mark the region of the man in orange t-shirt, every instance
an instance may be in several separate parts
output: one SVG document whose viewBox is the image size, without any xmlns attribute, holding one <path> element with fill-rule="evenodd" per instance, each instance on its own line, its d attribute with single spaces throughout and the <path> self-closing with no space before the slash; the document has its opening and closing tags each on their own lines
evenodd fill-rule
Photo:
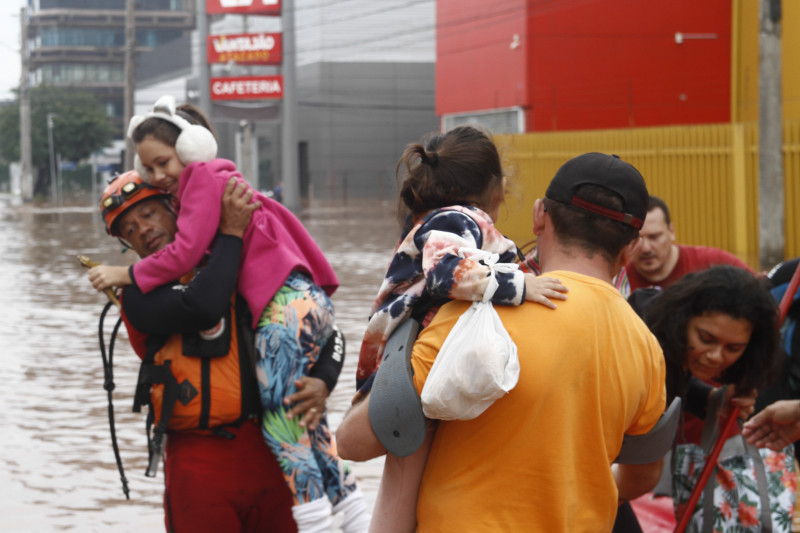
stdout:
<svg viewBox="0 0 800 533">
<path fill-rule="evenodd" d="M 540 253 L 542 272 L 557 278 L 569 288 L 568 299 L 553 310 L 534 304 L 494 307 L 520 354 L 520 376 L 516 387 L 473 420 L 439 421 L 425 468 L 417 502 L 416 519 L 418 532 L 596 532 L 612 530 L 619 500 L 635 498 L 653 488 L 658 479 L 662 461 L 639 465 L 614 465 L 625 434 L 646 434 L 659 419 L 665 408 L 665 366 L 660 345 L 611 282 L 633 248 L 646 211 L 648 195 L 644 181 L 636 168 L 614 156 L 592 153 L 573 158 L 558 170 L 543 198 L 534 204 L 534 228 Z M 443 306 L 415 342 L 411 358 L 414 371 L 414 385 L 419 393 L 446 337 L 470 302 L 451 302 Z M 336 432 L 341 456 L 366 457 L 371 453 L 376 436 L 363 433 L 364 420 L 368 418 L 369 398 L 351 409 Z"/>
</svg>

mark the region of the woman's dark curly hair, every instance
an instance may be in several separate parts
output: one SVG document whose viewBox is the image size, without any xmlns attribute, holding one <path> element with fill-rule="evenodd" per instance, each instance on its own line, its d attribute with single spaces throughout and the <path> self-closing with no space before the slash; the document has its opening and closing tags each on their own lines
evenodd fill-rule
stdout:
<svg viewBox="0 0 800 533">
<path fill-rule="evenodd" d="M 644 314 L 645 321 L 661 345 L 667 364 L 667 388 L 669 397 L 681 396 L 686 376 L 684 369 L 687 363 L 687 329 L 690 319 L 708 313 L 723 313 L 735 319 L 744 319 L 752 325 L 752 333 L 749 343 L 740 358 L 723 372 L 719 379 L 722 384 L 734 384 L 740 393 L 766 385 L 772 380 L 781 360 L 778 348 L 778 316 L 776 302 L 753 274 L 743 269 L 731 266 L 716 266 L 705 270 L 688 274 L 653 300 Z"/>
</svg>

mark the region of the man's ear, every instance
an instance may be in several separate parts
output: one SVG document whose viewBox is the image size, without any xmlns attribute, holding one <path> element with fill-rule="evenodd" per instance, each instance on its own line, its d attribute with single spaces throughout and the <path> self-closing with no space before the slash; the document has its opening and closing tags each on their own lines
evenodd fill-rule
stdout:
<svg viewBox="0 0 800 533">
<path fill-rule="evenodd" d="M 641 239 L 642 238 L 638 236 L 635 238 L 626 245 L 623 248 L 620 252 L 618 259 L 619 267 L 627 265 Z"/>
<path fill-rule="evenodd" d="M 536 199 L 533 208 L 533 231 L 534 235 L 539 235 L 544 228 L 545 224 L 546 210 L 544 202 L 540 199 Z"/>
</svg>

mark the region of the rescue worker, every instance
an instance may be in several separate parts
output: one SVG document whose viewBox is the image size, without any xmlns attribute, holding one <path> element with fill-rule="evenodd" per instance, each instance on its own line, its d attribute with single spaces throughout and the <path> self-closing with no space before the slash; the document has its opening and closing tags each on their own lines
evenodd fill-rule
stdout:
<svg viewBox="0 0 800 533">
<path fill-rule="evenodd" d="M 145 295 L 134 286 L 125 287 L 121 297 L 123 318 L 135 351 L 143 360 L 135 404 L 150 404 L 149 418 L 155 426 L 151 449 L 151 467 L 158 465 L 162 432 L 166 432 L 164 506 L 166 531 L 254 531 L 296 532 L 291 510 L 292 501 L 278 464 L 262 438 L 259 421 L 260 405 L 250 351 L 252 340 L 247 306 L 235 291 L 243 233 L 258 203 L 249 203 L 253 193 L 231 179 L 222 200 L 222 214 L 218 236 L 201 272 L 190 281 L 184 277 Z M 113 180 L 103 194 L 101 206 L 107 231 L 144 257 L 157 252 L 173 241 L 178 227 L 168 194 L 144 183 L 133 170 Z M 296 382 L 297 392 L 285 398 L 292 417 L 301 416 L 301 425 L 314 429 L 325 413 L 325 399 L 335 384 L 343 361 L 343 349 L 335 351 L 332 340 L 309 375 Z"/>
</svg>

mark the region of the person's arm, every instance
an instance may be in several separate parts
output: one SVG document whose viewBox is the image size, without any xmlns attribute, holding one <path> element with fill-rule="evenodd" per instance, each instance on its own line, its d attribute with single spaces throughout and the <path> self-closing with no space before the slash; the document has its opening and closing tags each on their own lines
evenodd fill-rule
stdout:
<svg viewBox="0 0 800 533">
<path fill-rule="evenodd" d="M 661 474 L 663 459 L 656 462 L 638 465 L 630 464 L 612 464 L 612 471 L 619 493 L 619 497 L 620 501 L 626 501 L 634 499 L 652 490 L 658 482 Z"/>
<path fill-rule="evenodd" d="M 800 439 L 800 400 L 780 400 L 768 406 L 754 416 L 744 424 L 742 434 L 749 443 L 759 448 L 765 447 L 777 451 Z"/>
<path fill-rule="evenodd" d="M 481 229 L 480 225 L 469 215 L 456 210 L 443 210 L 426 221 L 415 234 L 414 243 L 422 255 L 422 265 L 428 290 L 436 298 L 472 301 L 481 300 L 487 288 L 491 269 L 480 261 L 469 257 L 462 257 L 459 252 L 469 249 L 484 249 L 490 252 L 505 253 L 516 250 L 515 246 L 492 227 Z M 491 300 L 495 304 L 521 305 L 527 299 L 555 309 L 555 306 L 548 298 L 565 299 L 564 293 L 567 289 L 557 280 L 545 277 L 541 278 L 517 270 L 508 272 L 495 271 L 498 286 Z"/>
<path fill-rule="evenodd" d="M 230 178 L 225 185 L 221 200 L 219 233 L 216 245 L 203 271 L 186 286 L 176 283 L 161 287 L 146 295 L 134 285 L 124 291 L 123 306 L 130 322 L 137 329 L 145 333 L 169 334 L 204 329 L 215 325 L 227 310 L 236 282 L 242 245 L 241 237 L 249 224 L 253 212 L 260 206 L 260 202 L 251 202 L 253 191 L 243 182 Z"/>
<path fill-rule="evenodd" d="M 466 249 L 481 249 L 484 243 L 480 227 L 469 215 L 456 210 L 443 210 L 425 221 L 415 233 L 414 244 L 422 256 L 422 266 L 428 290 L 435 298 L 474 301 L 481 300 L 487 287 L 490 273 L 489 267 L 473 259 L 460 257 L 459 250 Z M 497 279 L 500 284 L 492 300 L 495 303 L 521 304 L 524 299 L 524 279 L 521 272 L 516 273 L 498 273 Z"/>
<path fill-rule="evenodd" d="M 169 334 L 203 330 L 214 326 L 225 313 L 230 303 L 230 299 L 235 289 L 242 244 L 241 238 L 229 235 L 220 235 L 205 267 L 188 285 L 182 285 L 178 282 L 161 286 L 146 294 L 135 285 L 125 288 L 122 303 L 131 324 L 139 331 L 149 334 Z"/>
<path fill-rule="evenodd" d="M 133 282 L 142 293 L 147 293 L 164 284 L 173 281 L 192 269 L 200 262 L 216 236 L 220 221 L 221 201 L 226 184 L 213 169 L 213 162 L 189 165 L 181 177 L 181 188 L 179 214 L 177 221 L 178 231 L 173 242 L 158 252 L 138 262 L 130 268 L 129 272 Z"/>
<path fill-rule="evenodd" d="M 386 454 L 386 450 L 377 437 L 373 430 L 369 420 L 369 403 L 370 397 L 368 393 L 363 400 L 351 406 L 345 415 L 336 432 L 337 451 L 342 459 L 357 461 L 365 461 Z"/>
<path fill-rule="evenodd" d="M 642 377 L 649 385 L 646 390 L 646 396 L 642 398 L 643 406 L 642 411 L 628 428 L 625 433 L 629 435 L 641 435 L 649 432 L 662 416 L 666 406 L 666 389 L 665 385 L 666 371 L 666 365 L 662 351 L 655 337 L 650 336 L 649 341 L 649 350 L 642 353 L 651 361 Z M 660 477 L 663 459 L 654 462 L 642 464 L 611 464 L 612 471 L 619 493 L 619 500 L 624 501 L 634 499 L 650 491 L 657 484 Z"/>
</svg>

